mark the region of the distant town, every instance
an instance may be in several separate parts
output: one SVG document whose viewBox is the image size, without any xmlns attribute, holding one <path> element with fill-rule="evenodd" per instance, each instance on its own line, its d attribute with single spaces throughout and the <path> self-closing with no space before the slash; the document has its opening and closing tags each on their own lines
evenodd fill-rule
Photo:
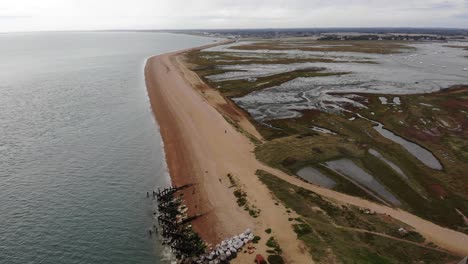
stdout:
<svg viewBox="0 0 468 264">
<path fill-rule="evenodd" d="M 214 37 L 224 37 L 233 39 L 242 38 L 262 38 L 266 39 L 279 38 L 306 37 L 312 37 L 318 40 L 380 40 L 409 41 L 446 41 L 451 40 L 468 41 L 468 29 L 455 29 L 433 28 L 310 28 L 306 29 L 234 29 L 190 30 L 169 30 L 166 32 L 189 34 Z"/>
</svg>

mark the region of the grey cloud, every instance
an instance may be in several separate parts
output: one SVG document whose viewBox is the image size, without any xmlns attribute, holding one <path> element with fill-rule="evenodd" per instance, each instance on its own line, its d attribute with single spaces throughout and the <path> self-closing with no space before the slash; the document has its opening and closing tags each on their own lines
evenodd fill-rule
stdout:
<svg viewBox="0 0 468 264">
<path fill-rule="evenodd" d="M 267 27 L 359 27 L 388 26 L 431 27 L 449 27 L 468 28 L 468 22 L 465 14 L 468 14 L 468 0 L 394 0 L 390 1 L 374 0 L 202 0 L 195 1 L 177 0 L 32 0 L 2 0 L 0 4 L 0 20 L 5 22 L 0 24 L 0 31 L 29 30 L 103 29 L 116 29 L 132 27 L 136 29 L 147 28 L 159 29 L 170 28 L 178 29 L 189 28 L 244 28 Z M 33 14 L 29 17 L 16 16 L 20 14 Z M 21 5 L 15 5 L 14 2 L 21 2 Z"/>
</svg>

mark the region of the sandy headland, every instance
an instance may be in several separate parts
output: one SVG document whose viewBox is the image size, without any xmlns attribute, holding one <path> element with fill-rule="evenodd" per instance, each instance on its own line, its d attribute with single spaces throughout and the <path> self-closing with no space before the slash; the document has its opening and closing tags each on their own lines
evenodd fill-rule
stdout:
<svg viewBox="0 0 468 264">
<path fill-rule="evenodd" d="M 270 191 L 258 178 L 254 173 L 260 169 L 266 171 L 292 184 L 317 193 L 343 204 L 349 204 L 370 209 L 378 213 L 386 214 L 411 226 L 428 240 L 442 248 L 459 255 L 468 255 L 468 236 L 429 222 L 407 212 L 309 184 L 259 162 L 253 153 L 255 146 L 248 137 L 254 138 L 261 143 L 262 138 L 243 111 L 206 84 L 184 64 L 183 54 L 189 50 L 154 56 L 148 60 L 145 70 L 146 82 L 152 108 L 159 125 L 164 144 L 169 172 L 174 185 L 194 184 L 194 186 L 184 190 L 184 200 L 189 209 L 188 215 L 203 214 L 193 222 L 193 227 L 207 243 L 215 245 L 222 240 L 242 232 L 247 228 L 252 228 L 255 233 L 264 236 L 264 229 L 271 228 L 283 251 L 283 256 L 287 263 L 314 263 L 307 249 L 293 230 L 285 207 L 277 204 Z M 232 175 L 247 196 L 250 203 L 261 211 L 255 218 L 237 204 L 228 175 Z M 240 263 L 252 262 L 254 255 L 241 255 L 235 260 Z M 266 248 L 265 243 L 259 243 L 257 253 L 265 254 Z"/>
</svg>

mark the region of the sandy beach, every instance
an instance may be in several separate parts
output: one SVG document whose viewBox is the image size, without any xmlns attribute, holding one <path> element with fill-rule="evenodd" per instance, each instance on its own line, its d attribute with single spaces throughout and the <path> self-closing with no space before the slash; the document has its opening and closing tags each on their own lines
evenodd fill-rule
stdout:
<svg viewBox="0 0 468 264">
<path fill-rule="evenodd" d="M 204 83 L 196 74 L 188 69 L 183 60 L 183 51 L 153 57 L 148 60 L 145 71 L 148 93 L 154 114 L 159 124 L 164 144 L 169 171 L 174 185 L 196 184 L 184 191 L 184 198 L 189 208 L 189 215 L 204 214 L 193 222 L 193 227 L 205 241 L 214 245 L 227 238 L 243 231 L 247 228 L 252 228 L 256 234 L 266 237 L 263 230 L 271 228 L 283 250 L 283 255 L 287 263 L 314 263 L 304 244 L 298 239 L 291 226 L 284 206 L 277 206 L 270 192 L 257 178 L 254 171 L 261 169 L 269 172 L 290 183 L 315 192 L 343 204 L 350 204 L 370 209 L 378 213 L 387 214 L 411 226 L 428 240 L 442 248 L 459 255 L 468 255 L 468 236 L 458 232 L 444 228 L 404 211 L 377 204 L 369 201 L 312 185 L 263 164 L 256 159 L 253 152 L 255 145 L 226 119 L 233 120 L 246 132 L 261 141 L 262 139 L 243 111 Z M 249 202 L 262 210 L 258 218 L 253 218 L 237 204 L 226 174 L 232 174 L 246 192 Z M 238 263 L 252 262 L 253 255 L 241 255 L 234 261 Z M 266 249 L 264 243 L 258 243 L 258 252 L 263 253 Z"/>
</svg>

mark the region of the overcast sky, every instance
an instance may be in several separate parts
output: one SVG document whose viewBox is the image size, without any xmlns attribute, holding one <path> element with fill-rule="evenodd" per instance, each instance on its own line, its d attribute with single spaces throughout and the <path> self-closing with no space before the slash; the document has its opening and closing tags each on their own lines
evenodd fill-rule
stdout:
<svg viewBox="0 0 468 264">
<path fill-rule="evenodd" d="M 205 28 L 268 28 L 291 27 L 375 27 L 379 26 L 394 27 L 445 27 L 468 28 L 468 0 L 308 0 L 199 0 L 195 1 L 183 0 L 0 0 L 0 32 L 11 31 L 60 30 L 130 29 L 182 29 Z"/>
</svg>

